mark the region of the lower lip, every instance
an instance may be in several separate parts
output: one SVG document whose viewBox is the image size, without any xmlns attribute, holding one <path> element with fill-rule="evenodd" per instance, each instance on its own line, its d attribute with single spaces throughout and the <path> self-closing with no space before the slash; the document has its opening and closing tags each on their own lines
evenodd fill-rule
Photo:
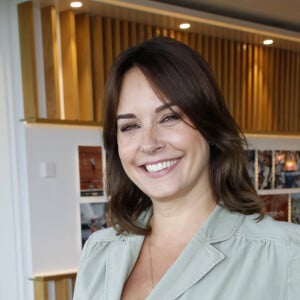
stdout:
<svg viewBox="0 0 300 300">
<path fill-rule="evenodd" d="M 152 172 L 148 172 L 144 167 L 142 168 L 145 174 L 146 173 L 149 177 L 153 178 L 157 178 L 162 177 L 168 174 L 177 167 L 178 163 L 179 165 L 180 160 L 178 158 L 177 162 L 169 167 L 163 169 L 159 171 Z"/>
</svg>

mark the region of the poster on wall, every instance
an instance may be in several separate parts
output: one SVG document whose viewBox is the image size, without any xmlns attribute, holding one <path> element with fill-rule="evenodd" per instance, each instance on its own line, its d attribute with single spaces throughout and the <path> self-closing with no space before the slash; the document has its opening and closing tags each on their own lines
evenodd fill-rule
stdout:
<svg viewBox="0 0 300 300">
<path fill-rule="evenodd" d="M 266 211 L 266 215 L 267 214 L 271 216 L 276 220 L 281 221 L 288 221 L 289 219 L 289 195 L 287 194 L 276 194 L 274 195 L 262 195 L 260 196 L 263 200 L 265 204 Z"/>
<path fill-rule="evenodd" d="M 273 183 L 272 176 L 272 160 L 273 162 L 272 155 L 272 151 L 270 150 L 266 150 L 264 151 L 259 151 L 257 152 L 258 158 L 258 188 L 259 190 L 266 189 L 271 189 L 273 186 L 272 181 Z"/>
<path fill-rule="evenodd" d="M 99 202 L 95 203 L 81 203 L 80 205 L 81 223 L 81 233 L 82 247 L 86 241 L 91 234 L 96 231 L 102 229 L 109 227 L 110 227 L 110 222 L 108 208 L 107 203 L 102 203 Z"/>
<path fill-rule="evenodd" d="M 300 151 L 275 151 L 275 189 L 286 188 L 300 188 Z"/>
<path fill-rule="evenodd" d="M 253 150 L 248 149 L 250 150 L 246 150 L 246 155 L 248 159 L 248 163 L 247 168 L 249 176 L 254 187 L 257 188 L 256 179 L 256 172 L 255 163 L 256 151 L 252 149 Z"/>
<path fill-rule="evenodd" d="M 300 193 L 292 193 L 291 196 L 291 222 L 298 224 L 300 224 Z"/>
<path fill-rule="evenodd" d="M 103 174 L 102 151 L 102 147 L 98 146 L 78 146 L 79 167 L 80 187 L 80 197 L 99 196 L 103 196 L 104 192 L 103 191 Z"/>
</svg>

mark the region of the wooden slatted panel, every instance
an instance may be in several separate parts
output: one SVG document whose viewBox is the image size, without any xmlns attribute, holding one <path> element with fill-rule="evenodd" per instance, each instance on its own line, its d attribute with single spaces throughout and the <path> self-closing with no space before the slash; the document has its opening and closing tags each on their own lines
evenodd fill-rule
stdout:
<svg viewBox="0 0 300 300">
<path fill-rule="evenodd" d="M 150 24 L 146 24 L 148 25 L 145 25 L 144 29 L 145 31 L 145 35 L 144 33 L 145 40 L 148 39 L 152 38 L 154 35 L 154 29 Z"/>
<path fill-rule="evenodd" d="M 132 22 L 128 25 L 130 26 L 129 29 L 129 44 L 132 46 L 136 46 L 137 44 L 137 24 L 133 22 Z"/>
<path fill-rule="evenodd" d="M 252 117 L 253 111 L 252 111 L 253 91 L 253 52 L 252 45 L 248 45 L 247 54 L 248 54 L 247 59 L 247 69 L 248 73 L 247 76 L 247 88 L 246 113 L 246 120 L 245 129 L 249 131 L 255 130 L 252 126 Z"/>
<path fill-rule="evenodd" d="M 121 30 L 120 28 L 121 24 L 119 20 L 115 19 L 112 22 L 112 29 L 113 33 L 112 37 L 113 49 L 113 55 L 114 57 L 118 56 L 121 52 L 122 51 L 121 42 Z"/>
<path fill-rule="evenodd" d="M 162 31 L 162 36 L 167 37 L 169 37 L 169 33 L 167 29 L 165 28 L 163 28 Z"/>
<path fill-rule="evenodd" d="M 37 300 L 48 300 L 48 283 L 47 281 L 39 280 L 34 280 L 34 299 Z"/>
<path fill-rule="evenodd" d="M 72 298 L 73 298 L 75 286 L 76 281 L 76 277 L 72 277 L 71 280 L 72 294 L 71 292 Z"/>
<path fill-rule="evenodd" d="M 196 50 L 196 34 L 194 33 L 190 33 L 189 36 L 189 46 L 194 50 Z"/>
<path fill-rule="evenodd" d="M 162 36 L 163 32 L 162 28 L 157 26 L 154 26 L 154 36 L 157 37 Z"/>
<path fill-rule="evenodd" d="M 183 31 L 185 32 L 182 32 L 182 42 L 186 44 L 187 45 L 189 45 L 189 36 L 187 31 Z"/>
<path fill-rule="evenodd" d="M 79 103 L 79 119 L 83 121 L 93 121 L 94 117 L 93 97 L 92 78 L 92 68 L 91 61 L 92 57 L 91 48 L 91 40 L 90 19 L 88 14 L 80 14 L 76 16 L 76 39 L 78 71 L 78 81 Z"/>
<path fill-rule="evenodd" d="M 196 38 L 196 50 L 199 54 L 203 55 L 204 52 L 203 47 L 203 39 L 202 35 L 198 34 Z"/>
<path fill-rule="evenodd" d="M 175 30 L 171 29 L 170 28 L 168 35 L 169 37 L 175 39 L 176 34 L 175 36 Z"/>
<path fill-rule="evenodd" d="M 217 58 L 216 43 L 216 39 L 215 37 L 211 37 L 209 40 L 209 44 L 208 46 L 210 50 L 210 66 L 214 73 L 215 73 L 216 68 L 217 64 Z"/>
<path fill-rule="evenodd" d="M 182 41 L 182 32 L 180 31 L 175 31 L 175 39 L 179 41 Z"/>
<path fill-rule="evenodd" d="M 204 37 L 203 35 L 203 50 L 202 54 L 205 59 L 209 62 L 210 53 L 209 44 L 209 38 L 206 34 Z"/>
<path fill-rule="evenodd" d="M 129 38 L 129 25 L 128 21 L 121 21 L 121 47 L 122 51 L 127 50 L 125 49 L 129 48 L 130 43 Z"/>
<path fill-rule="evenodd" d="M 69 283 L 68 278 L 61 278 L 63 279 L 59 279 L 55 280 L 55 300 L 70 300 L 69 297 Z"/>
<path fill-rule="evenodd" d="M 144 25 L 139 23 L 138 25 L 137 23 L 137 43 L 140 44 L 145 38 L 145 27 Z"/>
<path fill-rule="evenodd" d="M 33 278 L 34 286 L 34 300 L 49 300 L 48 293 L 48 285 L 50 282 L 54 282 L 55 294 L 55 300 L 70 300 L 70 294 L 72 298 L 76 279 L 76 273 L 67 273 L 63 274 L 42 276 L 38 276 Z M 72 289 L 70 292 L 70 288 Z"/>
<path fill-rule="evenodd" d="M 300 83 L 299 85 L 300 79 L 300 53 L 297 53 L 296 56 L 295 67 L 294 86 L 295 91 L 294 104 L 294 117 L 295 127 L 295 132 L 300 132 L 300 88 Z"/>
<path fill-rule="evenodd" d="M 267 75 L 266 74 L 268 90 L 269 97 L 267 102 L 266 109 L 268 113 L 268 125 L 267 129 L 268 131 L 272 131 L 273 126 L 274 110 L 274 106 L 275 90 L 273 86 L 274 85 L 275 87 L 275 74 L 276 66 L 274 65 L 275 59 L 275 49 L 271 48 L 269 52 L 268 58 L 268 62 Z"/>
<path fill-rule="evenodd" d="M 253 74 L 252 95 L 251 103 L 252 103 L 252 114 L 251 126 L 252 130 L 257 131 L 258 129 L 257 117 L 258 95 L 258 50 L 256 45 L 254 45 L 253 48 L 253 60 L 252 64 Z"/>
<path fill-rule="evenodd" d="M 263 113 L 263 102 L 264 104 L 263 91 L 263 49 L 260 45 L 259 47 L 257 47 L 258 54 L 258 58 L 257 62 L 258 66 L 258 74 L 257 83 L 258 81 L 257 87 L 258 91 L 257 92 L 257 129 L 258 131 L 262 131 L 265 129 L 264 120 L 267 116 Z"/>
<path fill-rule="evenodd" d="M 247 45 L 243 43 L 242 48 L 242 52 L 241 65 L 242 63 L 241 70 L 241 78 L 242 76 L 241 83 L 241 116 L 240 123 L 239 123 L 242 129 L 246 129 L 247 127 L 246 118 L 247 120 L 247 78 L 248 74 L 247 69 Z"/>
<path fill-rule="evenodd" d="M 286 85 L 285 94 L 285 102 L 284 100 L 285 106 L 284 126 L 284 131 L 287 132 L 292 129 L 292 121 L 293 121 L 291 112 L 292 106 L 291 89 L 291 78 L 292 68 L 291 64 L 292 52 L 286 52 L 286 56 L 285 63 L 286 67 L 285 78 L 285 87 Z"/>
<path fill-rule="evenodd" d="M 216 64 L 214 72 L 215 72 L 216 79 L 218 83 L 218 84 L 221 88 L 222 80 L 222 56 L 223 50 L 222 45 L 222 41 L 221 39 L 217 39 L 216 52 Z"/>
<path fill-rule="evenodd" d="M 288 122 L 288 112 L 287 108 L 286 103 L 288 100 L 288 93 L 287 78 L 286 79 L 287 73 L 287 63 L 286 65 L 287 59 L 287 54 L 285 51 L 281 51 L 282 56 L 281 57 L 281 80 L 280 84 L 281 88 L 280 109 L 281 114 L 280 115 L 280 130 L 284 132 L 286 127 L 286 122 Z"/>
<path fill-rule="evenodd" d="M 228 53 L 228 67 L 227 71 L 228 83 L 228 93 L 227 97 L 228 107 L 231 113 L 235 116 L 235 105 L 234 101 L 235 97 L 235 83 L 236 85 L 235 78 L 236 74 L 235 69 L 235 48 L 234 41 L 228 41 L 228 48 L 229 46 Z"/>
<path fill-rule="evenodd" d="M 156 35 L 168 36 L 179 40 L 189 45 L 203 56 L 209 62 L 224 95 L 227 104 L 234 117 L 238 122 L 243 130 L 249 131 L 294 132 L 299 132 L 299 80 L 299 55 L 288 51 L 254 45 L 249 45 L 214 37 L 204 36 L 197 34 L 148 25 L 97 16 L 92 18 L 92 41 L 77 44 L 76 48 L 72 50 L 72 37 L 78 36 L 85 30 L 85 37 L 90 36 L 88 26 L 77 26 L 76 35 L 73 31 L 73 23 L 74 15 L 70 12 L 61 13 L 62 55 L 66 118 L 71 119 L 77 118 L 76 113 L 76 92 L 78 101 L 84 95 L 93 94 L 93 106 L 89 104 L 89 108 L 94 108 L 94 120 L 102 120 L 101 111 L 102 96 L 105 80 L 113 60 L 121 51 Z M 80 56 L 77 52 L 90 54 L 92 62 L 90 80 L 92 87 L 86 92 L 80 92 L 80 80 L 76 83 L 80 74 L 76 72 L 85 68 L 80 67 Z M 66 83 L 66 78 L 75 96 L 70 97 Z M 82 45 L 86 46 L 92 44 L 92 49 L 79 50 Z M 72 59 L 67 62 L 68 69 L 65 62 L 66 52 Z M 71 76 L 65 76 L 66 69 L 73 70 Z M 83 120 L 88 120 L 83 116 L 78 117 Z M 78 61 L 73 56 L 77 53 Z M 79 90 L 74 89 L 74 86 L 79 86 Z M 72 115 L 68 114 L 72 108 Z M 85 20 L 90 19 L 85 15 Z M 65 39 L 66 34 L 69 38 Z M 89 120 L 93 119 L 89 116 Z"/>
<path fill-rule="evenodd" d="M 20 48 L 21 59 L 22 77 L 23 90 L 24 108 L 24 116 L 25 120 L 38 118 L 38 107 L 37 88 L 36 65 L 35 43 L 34 34 L 34 30 L 33 9 L 32 2 L 26 2 L 18 4 L 18 16 L 19 28 Z"/>
<path fill-rule="evenodd" d="M 112 19 L 107 17 L 106 16 L 103 20 L 103 43 L 104 63 L 104 78 L 106 78 L 109 72 L 110 68 L 112 64 L 114 55 L 113 56 L 112 37 Z"/>
<path fill-rule="evenodd" d="M 70 11 L 65 11 L 60 13 L 60 21 L 61 43 L 62 65 L 63 84 L 64 98 L 64 103 L 65 119 L 70 120 L 79 120 L 79 98 L 78 83 L 77 60 L 76 38 L 75 25 L 75 17 L 74 12 Z"/>
<path fill-rule="evenodd" d="M 285 94 L 286 85 L 281 84 L 285 82 L 285 52 L 281 50 L 280 51 L 280 69 L 279 74 L 280 72 L 279 88 L 280 86 L 279 93 L 279 110 L 278 125 L 279 131 L 284 131 L 284 125 L 285 119 L 284 121 L 285 111 L 285 105 L 284 101 L 286 101 Z"/>
<path fill-rule="evenodd" d="M 296 62 L 296 53 L 291 53 L 290 62 L 290 69 L 291 67 L 290 74 L 290 103 L 291 101 L 289 108 L 290 119 L 289 120 L 289 131 L 294 132 L 296 131 L 295 120 L 296 117 L 297 119 L 297 115 L 295 115 L 295 110 L 297 110 L 297 102 L 295 97 L 296 89 L 295 83 L 296 71 L 293 66 L 295 66 Z"/>
<path fill-rule="evenodd" d="M 221 88 L 223 92 L 224 96 L 227 106 L 230 104 L 228 102 L 229 98 L 229 75 L 230 77 L 229 70 L 229 47 L 228 43 L 229 44 L 227 40 L 224 40 L 223 43 L 223 51 L 222 70 L 222 79 Z M 230 108 L 229 106 L 229 109 L 231 112 Z M 206 50 L 209 51 L 209 49 Z"/>
<path fill-rule="evenodd" d="M 103 32 L 102 20 L 101 16 L 94 16 L 92 19 L 92 65 L 93 79 L 94 111 L 94 120 L 102 122 L 102 114 L 103 94 L 104 86 L 104 76 L 105 72 L 104 61 L 104 56 L 103 47 L 104 49 Z"/>
<path fill-rule="evenodd" d="M 263 112 L 266 116 L 266 120 L 264 124 L 266 129 L 264 130 L 268 131 L 271 129 L 272 125 L 273 107 L 272 103 L 273 95 L 273 90 L 270 85 L 270 83 L 273 77 L 274 71 L 274 67 L 273 63 L 274 57 L 274 52 L 272 48 L 268 47 L 264 48 L 264 59 L 263 57 L 264 65 L 264 73 L 263 78 L 264 76 L 263 87 L 264 93 L 263 97 L 264 101 Z"/>
<path fill-rule="evenodd" d="M 49 6 L 41 9 L 41 15 L 43 46 L 44 69 L 45 75 L 45 90 L 46 98 L 47 118 L 52 119 L 61 119 L 60 110 L 60 100 L 59 87 L 58 46 L 57 36 L 56 21 L 56 10 L 54 6 Z"/>
<path fill-rule="evenodd" d="M 242 59 L 241 52 L 241 44 L 240 42 L 236 42 L 234 43 L 235 53 L 233 59 L 234 59 L 235 65 L 233 73 L 234 73 L 234 81 L 233 85 L 234 91 L 234 99 L 233 97 L 234 105 L 234 115 L 235 119 L 239 125 L 241 122 L 241 89 L 242 85 L 241 64 Z"/>
<path fill-rule="evenodd" d="M 279 109 L 280 89 L 280 51 L 279 49 L 275 49 L 274 61 L 273 62 L 275 70 L 274 71 L 274 75 L 272 83 L 273 87 L 274 94 L 273 101 L 273 108 L 272 125 L 272 129 L 275 131 L 279 131 Z"/>
</svg>

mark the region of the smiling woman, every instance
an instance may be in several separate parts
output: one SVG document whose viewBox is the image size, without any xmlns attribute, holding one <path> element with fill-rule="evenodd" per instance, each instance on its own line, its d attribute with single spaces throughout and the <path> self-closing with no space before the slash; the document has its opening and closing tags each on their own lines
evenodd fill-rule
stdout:
<svg viewBox="0 0 300 300">
<path fill-rule="evenodd" d="M 192 123 L 179 107 L 166 98 L 166 104 L 157 96 L 150 84 L 138 67 L 131 69 L 125 74 L 122 85 L 117 113 L 118 124 L 117 139 L 119 155 L 123 168 L 127 175 L 137 187 L 153 201 L 172 199 L 173 204 L 176 201 L 187 201 L 182 198 L 198 201 L 203 187 L 210 188 L 209 161 L 209 145 L 197 129 L 193 128 L 190 124 Z M 211 190 L 210 201 L 214 202 L 214 196 Z"/>
<path fill-rule="evenodd" d="M 198 159 L 202 160 L 196 149 L 189 151 L 186 156 L 181 147 L 189 148 L 196 142 L 201 141 L 203 147 L 209 144 L 209 158 L 203 157 L 209 160 L 209 179 L 201 180 L 207 193 L 210 189 L 211 197 L 217 203 L 221 202 L 231 210 L 249 214 L 262 212 L 262 206 L 249 179 L 245 168 L 244 147 L 245 141 L 237 125 L 228 111 L 221 93 L 209 67 L 202 57 L 185 45 L 174 40 L 166 38 L 157 38 L 138 47 L 130 49 L 116 60 L 107 83 L 103 130 L 105 145 L 108 157 L 107 182 L 108 193 L 111 197 L 112 212 L 115 217 L 121 232 L 122 230 L 144 234 L 150 229 L 135 225 L 135 219 L 145 208 L 149 207 L 151 195 L 143 190 L 126 171 L 127 166 L 121 162 L 123 155 L 126 151 L 133 155 L 137 155 L 135 163 L 139 165 L 153 164 L 168 160 L 178 159 L 180 168 L 174 168 L 174 174 L 180 173 L 181 180 L 186 178 L 186 174 L 194 170 Z M 134 149 L 137 145 L 142 150 L 159 146 L 160 151 L 155 151 L 155 155 L 141 158 L 142 152 L 134 154 Z M 160 185 L 165 185 L 164 180 L 168 178 L 159 178 L 154 185 L 154 191 Z M 136 178 L 144 181 L 141 168 L 135 168 L 141 174 L 136 174 Z M 172 139 L 177 141 L 177 149 L 173 144 Z"/>
<path fill-rule="evenodd" d="M 74 299 L 146 299 L 150 300 L 159 299 L 229 299 L 233 300 L 248 299 L 296 299 L 300 292 L 300 230 L 298 225 L 279 223 L 264 215 L 262 200 L 258 197 L 249 177 L 244 149 L 245 139 L 226 107 L 223 97 L 207 64 L 202 57 L 184 44 L 174 40 L 160 37 L 152 39 L 121 54 L 114 63 L 106 86 L 103 132 L 105 149 L 107 153 L 106 176 L 106 189 L 109 196 L 113 228 L 94 233 L 85 244 L 77 278 Z"/>
</svg>

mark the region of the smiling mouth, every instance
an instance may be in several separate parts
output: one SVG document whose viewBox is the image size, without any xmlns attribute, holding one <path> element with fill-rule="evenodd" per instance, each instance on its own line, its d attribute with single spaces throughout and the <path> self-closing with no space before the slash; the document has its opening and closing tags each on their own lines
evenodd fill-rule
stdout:
<svg viewBox="0 0 300 300">
<path fill-rule="evenodd" d="M 146 163 L 145 168 L 149 173 L 158 172 L 162 170 L 166 169 L 176 164 L 177 164 L 178 160 L 170 160 L 168 161 L 161 162 L 154 164 L 147 164 Z"/>
</svg>

